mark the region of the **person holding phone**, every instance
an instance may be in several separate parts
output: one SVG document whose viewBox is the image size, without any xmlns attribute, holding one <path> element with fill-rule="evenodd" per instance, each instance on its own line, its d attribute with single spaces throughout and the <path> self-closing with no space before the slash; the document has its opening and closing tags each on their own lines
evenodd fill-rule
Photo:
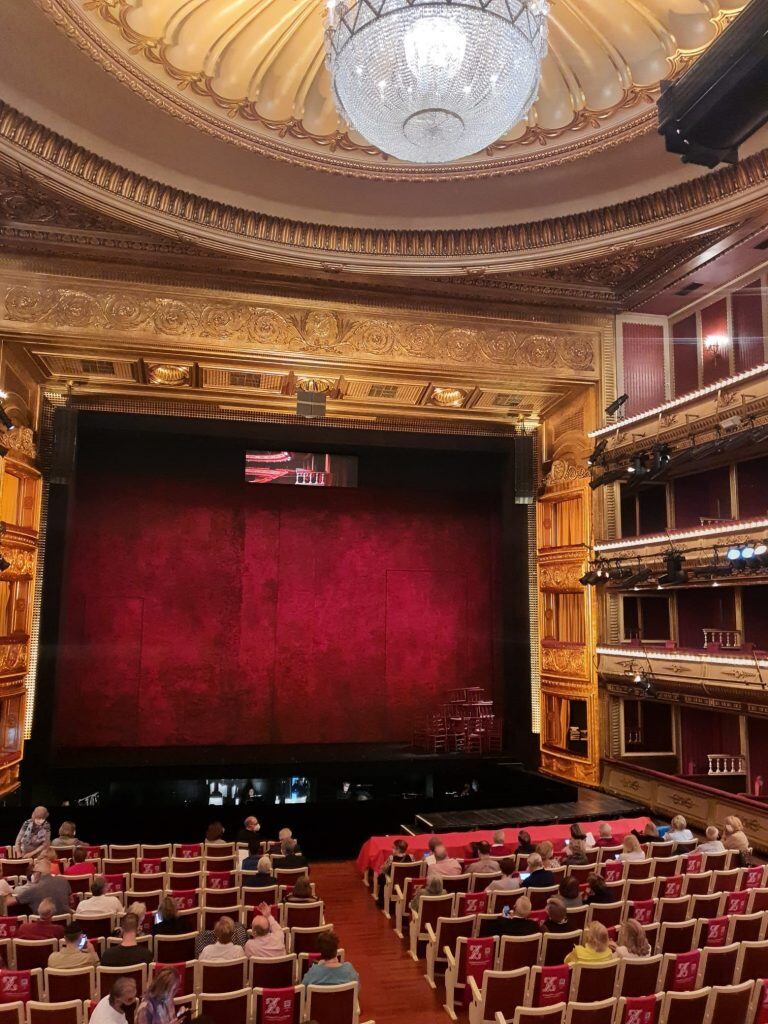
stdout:
<svg viewBox="0 0 768 1024">
<path fill-rule="evenodd" d="M 50 954 L 47 965 L 48 967 L 58 969 L 77 969 L 98 965 L 99 959 L 95 949 L 89 943 L 87 937 L 75 921 L 66 926 L 64 933 L 65 948 Z"/>
<path fill-rule="evenodd" d="M 174 967 L 168 966 L 158 969 L 146 990 L 135 1015 L 135 1024 L 171 1024 L 176 1021 L 188 1021 L 190 1017 L 189 1007 L 176 1008 L 174 1004 L 174 999 L 179 989 L 181 980 L 178 973 Z"/>
</svg>

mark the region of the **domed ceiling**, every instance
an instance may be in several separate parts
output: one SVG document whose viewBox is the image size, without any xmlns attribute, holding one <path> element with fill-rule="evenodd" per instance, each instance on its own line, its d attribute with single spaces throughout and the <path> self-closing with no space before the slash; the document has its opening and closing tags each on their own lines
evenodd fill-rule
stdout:
<svg viewBox="0 0 768 1024">
<path fill-rule="evenodd" d="M 341 121 L 331 97 L 324 59 L 324 0 L 39 0 L 44 9 L 93 57 L 137 93 L 191 125 L 247 149 L 301 165 L 359 176 L 385 178 L 442 178 L 505 173 L 562 163 L 613 146 L 653 129 L 659 81 L 679 75 L 743 9 L 749 0 L 552 0 L 549 51 L 544 64 L 540 95 L 529 117 L 482 154 L 444 167 L 411 166 L 384 156 Z"/>
</svg>

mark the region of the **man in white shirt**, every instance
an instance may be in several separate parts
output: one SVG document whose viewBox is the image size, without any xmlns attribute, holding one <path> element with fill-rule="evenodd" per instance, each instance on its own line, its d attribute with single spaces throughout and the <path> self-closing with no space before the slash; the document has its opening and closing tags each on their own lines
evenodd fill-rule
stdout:
<svg viewBox="0 0 768 1024">
<path fill-rule="evenodd" d="M 91 897 L 81 900 L 74 913 L 74 918 L 99 917 L 110 915 L 117 917 L 122 916 L 125 911 L 121 900 L 116 896 L 105 893 L 106 881 L 102 876 L 95 876 L 90 887 Z"/>
<path fill-rule="evenodd" d="M 708 826 L 705 831 L 706 841 L 699 843 L 696 849 L 696 853 L 713 854 L 725 852 L 725 847 L 719 837 L 718 829 L 714 826 Z"/>
<path fill-rule="evenodd" d="M 120 977 L 113 985 L 109 995 L 102 998 L 95 1008 L 90 1018 L 90 1024 L 126 1024 L 127 1018 L 125 1010 L 137 1002 L 137 989 L 135 980 L 127 977 Z"/>
<path fill-rule="evenodd" d="M 278 922 L 271 915 L 270 907 L 263 902 L 258 908 L 260 913 L 253 918 L 252 925 L 253 936 L 245 945 L 245 953 L 247 957 L 270 958 L 276 958 L 286 955 L 285 934 Z"/>
<path fill-rule="evenodd" d="M 436 846 L 434 851 L 435 861 L 428 868 L 428 878 L 434 875 L 447 876 L 456 876 L 461 875 L 462 871 L 461 865 L 457 859 L 449 857 L 446 848 L 441 844 Z"/>
</svg>

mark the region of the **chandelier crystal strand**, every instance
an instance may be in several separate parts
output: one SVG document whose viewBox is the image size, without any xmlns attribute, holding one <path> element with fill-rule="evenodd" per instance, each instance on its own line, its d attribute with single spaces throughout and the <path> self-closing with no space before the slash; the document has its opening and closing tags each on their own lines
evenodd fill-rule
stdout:
<svg viewBox="0 0 768 1024">
<path fill-rule="evenodd" d="M 336 106 L 349 125 L 369 142 L 388 154 L 413 163 L 444 163 L 477 153 L 497 140 L 527 115 L 538 94 L 542 63 L 547 47 L 548 0 L 327 0 L 327 59 Z"/>
</svg>

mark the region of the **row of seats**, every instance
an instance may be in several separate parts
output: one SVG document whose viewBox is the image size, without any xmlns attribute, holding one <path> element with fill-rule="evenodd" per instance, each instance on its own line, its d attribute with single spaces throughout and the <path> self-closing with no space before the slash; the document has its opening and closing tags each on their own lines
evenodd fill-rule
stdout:
<svg viewBox="0 0 768 1024">
<path fill-rule="evenodd" d="M 193 1016 L 201 1015 L 212 1024 L 267 1024 L 272 1021 L 300 1024 L 311 1021 L 315 1024 L 359 1024 L 358 985 L 353 983 L 331 986 L 297 985 L 282 989 L 245 988 L 221 993 L 198 993 L 179 997 L 174 1001 L 178 1007 L 188 1007 Z M 0 1024 L 86 1024 L 94 1005 L 91 1000 L 73 1000 L 54 1003 L 20 999 L 0 1004 Z"/>
</svg>

